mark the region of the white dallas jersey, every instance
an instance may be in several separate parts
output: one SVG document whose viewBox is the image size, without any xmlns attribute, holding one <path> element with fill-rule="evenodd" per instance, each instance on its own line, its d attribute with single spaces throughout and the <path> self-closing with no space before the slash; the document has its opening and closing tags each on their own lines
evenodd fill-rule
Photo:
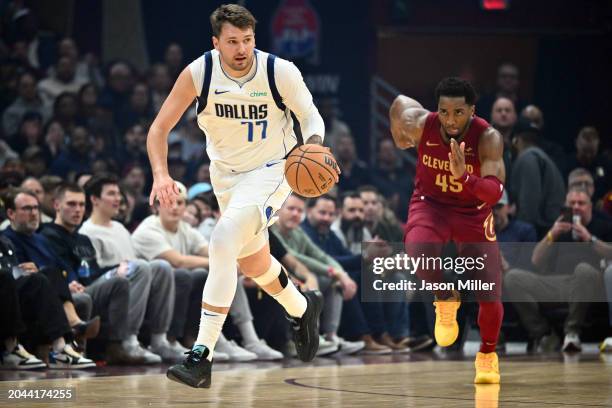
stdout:
<svg viewBox="0 0 612 408">
<path fill-rule="evenodd" d="M 299 120 L 305 140 L 314 134 L 324 137 L 324 128 L 323 121 L 312 101 L 312 97 L 305 85 L 299 71 L 291 62 L 278 58 L 274 60 L 274 79 L 285 109 L 281 110 L 275 101 L 268 79 L 268 54 L 255 49 L 254 66 L 249 74 L 252 77 L 242 84 L 225 73 L 221 65 L 220 56 L 218 50 L 211 50 L 212 69 L 207 98 L 200 96 L 203 88 L 205 73 L 205 56 L 198 58 L 189 65 L 194 83 L 199 97 L 198 104 L 205 102 L 205 108 L 198 107 L 197 123 L 206 136 L 208 157 L 219 169 L 230 172 L 243 172 L 252 170 L 270 162 L 281 160 L 298 142 L 293 130 L 292 110 Z"/>
</svg>

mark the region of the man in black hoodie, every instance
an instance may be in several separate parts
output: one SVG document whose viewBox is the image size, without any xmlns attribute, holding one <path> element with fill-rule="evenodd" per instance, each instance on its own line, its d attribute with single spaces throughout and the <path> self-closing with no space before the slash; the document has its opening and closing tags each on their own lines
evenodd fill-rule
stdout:
<svg viewBox="0 0 612 408">
<path fill-rule="evenodd" d="M 129 299 L 129 281 L 125 278 L 99 267 L 96 260 L 96 252 L 89 238 L 76 231 L 82 222 L 85 210 L 85 194 L 82 188 L 73 184 L 63 184 L 56 190 L 54 203 L 56 212 L 56 216 L 53 223 L 44 224 L 41 233 L 48 238 L 48 242 L 57 255 L 70 265 L 72 270 L 78 271 L 78 278 L 68 283 L 72 291 L 88 293 L 92 297 L 94 313 L 101 316 L 102 320 L 101 336 L 108 340 L 106 355 L 108 364 L 139 364 L 144 363 L 144 359 L 132 348 L 124 346 L 123 342 L 127 337 L 127 314 Z"/>
</svg>

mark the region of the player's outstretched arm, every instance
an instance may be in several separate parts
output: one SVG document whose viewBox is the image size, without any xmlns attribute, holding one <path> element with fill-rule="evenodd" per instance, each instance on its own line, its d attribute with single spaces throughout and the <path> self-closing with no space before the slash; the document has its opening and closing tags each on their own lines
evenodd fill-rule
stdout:
<svg viewBox="0 0 612 408">
<path fill-rule="evenodd" d="M 197 96 L 190 69 L 187 66 L 181 73 L 151 126 L 147 138 L 147 150 L 153 173 L 154 181 L 149 201 L 151 206 L 157 196 L 161 206 L 167 208 L 171 206 L 179 194 L 178 188 L 169 175 L 167 164 L 167 140 L 169 132 L 176 124 L 186 110 Z"/>
<path fill-rule="evenodd" d="M 426 120 L 429 111 L 423 108 L 419 102 L 413 99 L 403 95 L 399 95 L 393 102 L 389 111 L 391 132 L 396 146 L 401 149 L 405 149 L 418 146 L 422 135 Z"/>
</svg>

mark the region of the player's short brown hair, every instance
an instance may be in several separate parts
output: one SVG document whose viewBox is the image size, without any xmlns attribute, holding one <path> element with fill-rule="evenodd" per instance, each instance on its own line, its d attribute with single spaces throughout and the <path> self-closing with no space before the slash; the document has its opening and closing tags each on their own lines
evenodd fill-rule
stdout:
<svg viewBox="0 0 612 408">
<path fill-rule="evenodd" d="M 210 19 L 213 35 L 218 38 L 220 35 L 223 23 L 228 23 L 240 29 L 252 28 L 255 32 L 255 26 L 257 22 L 253 15 L 244 7 L 236 4 L 224 4 L 219 7 L 211 14 Z"/>
</svg>

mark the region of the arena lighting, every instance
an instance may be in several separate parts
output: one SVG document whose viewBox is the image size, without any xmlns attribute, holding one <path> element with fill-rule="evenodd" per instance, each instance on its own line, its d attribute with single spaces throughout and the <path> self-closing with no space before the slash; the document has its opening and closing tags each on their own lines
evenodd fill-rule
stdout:
<svg viewBox="0 0 612 408">
<path fill-rule="evenodd" d="M 510 0 L 481 0 L 481 7 L 485 10 L 489 11 L 508 10 L 509 6 Z"/>
</svg>

